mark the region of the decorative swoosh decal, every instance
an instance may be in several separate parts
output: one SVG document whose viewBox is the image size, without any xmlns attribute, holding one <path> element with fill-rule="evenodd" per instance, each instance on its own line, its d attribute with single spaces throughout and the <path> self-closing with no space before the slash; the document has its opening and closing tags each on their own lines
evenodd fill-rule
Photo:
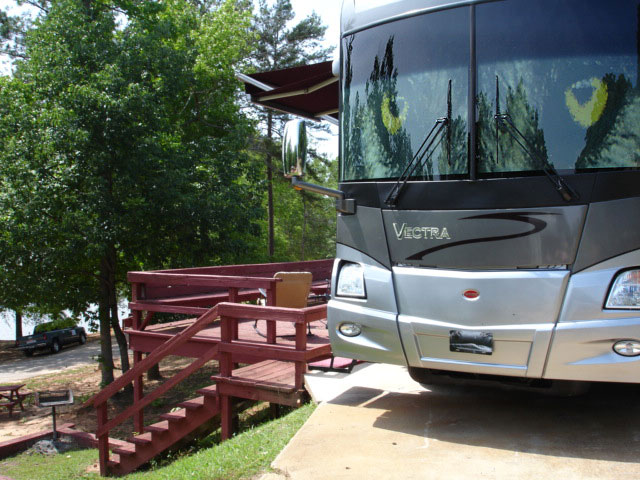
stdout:
<svg viewBox="0 0 640 480">
<path fill-rule="evenodd" d="M 444 244 L 421 251 L 407 258 L 407 260 L 422 260 L 424 256 L 445 249 L 468 244 L 481 243 L 520 238 L 535 234 L 543 230 L 547 227 L 547 222 L 537 218 L 533 218 L 532 215 L 541 216 L 555 216 L 559 215 L 558 213 L 536 212 L 506 212 L 502 213 L 497 213 L 480 215 L 463 218 L 459 220 L 491 219 L 515 221 L 524 223 L 534 226 L 531 230 L 524 232 L 510 235 L 478 238 L 465 240 Z"/>
</svg>

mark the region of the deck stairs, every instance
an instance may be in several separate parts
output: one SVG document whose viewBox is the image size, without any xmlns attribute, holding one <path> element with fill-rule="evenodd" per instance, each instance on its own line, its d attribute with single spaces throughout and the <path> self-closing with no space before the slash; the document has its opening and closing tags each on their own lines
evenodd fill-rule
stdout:
<svg viewBox="0 0 640 480">
<path fill-rule="evenodd" d="M 178 404 L 181 408 L 161 415 L 162 421 L 146 426 L 145 432 L 131 437 L 125 442 L 110 448 L 112 453 L 107 463 L 109 473 L 116 475 L 124 475 L 147 463 L 158 454 L 171 447 L 189 435 L 197 431 L 200 427 L 219 415 L 220 411 L 218 398 L 215 386 L 202 389 L 203 395 Z"/>
<path fill-rule="evenodd" d="M 233 403 L 235 398 L 264 401 L 279 405 L 300 406 L 307 395 L 302 384 L 307 363 L 327 355 L 328 349 L 306 349 L 306 330 L 308 323 L 326 317 L 326 305 L 297 309 L 228 303 L 220 303 L 201 316 L 189 327 L 154 350 L 145 358 L 134 354 L 134 367 L 85 403 L 95 407 L 98 415 L 98 426 L 96 434 L 76 433 L 84 436 L 85 442 L 98 446 L 101 475 L 124 475 L 135 470 L 186 437 L 195 434 L 219 421 L 223 440 L 230 438 L 233 432 L 234 418 Z M 195 359 L 193 363 L 146 395 L 142 391 L 142 375 L 150 368 L 168 355 L 172 354 L 211 322 L 221 322 L 221 341 L 210 347 L 206 354 Z M 215 383 L 196 392 L 197 396 L 179 403 L 175 409 L 162 415 L 162 421 L 149 425 L 144 425 L 143 408 L 211 360 L 218 360 L 219 373 L 212 377 Z M 270 321 L 286 321 L 295 324 L 296 336 L 296 347 L 273 344 L 257 345 L 253 342 L 244 342 L 238 338 L 238 319 L 258 318 Z M 130 406 L 110 420 L 107 414 L 107 401 L 120 390 L 132 382 L 134 386 L 134 401 Z M 108 432 L 129 418 L 133 418 L 135 432 L 125 441 L 109 438 Z M 235 369 L 234 355 L 244 358 L 248 355 L 264 360 Z"/>
</svg>

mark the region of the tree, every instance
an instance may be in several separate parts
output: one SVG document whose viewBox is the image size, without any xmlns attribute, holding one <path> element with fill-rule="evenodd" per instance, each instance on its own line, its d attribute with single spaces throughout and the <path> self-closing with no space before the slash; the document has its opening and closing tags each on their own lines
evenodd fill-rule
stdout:
<svg viewBox="0 0 640 480">
<path fill-rule="evenodd" d="M 256 40 L 250 64 L 258 71 L 276 70 L 326 60 L 331 49 L 322 49 L 320 43 L 327 28 L 321 24 L 320 18 L 314 13 L 292 27 L 288 26 L 295 16 L 289 0 L 277 0 L 271 8 L 265 0 L 260 0 L 258 12 L 253 21 L 253 30 Z M 269 262 L 273 261 L 275 252 L 274 202 L 274 169 L 273 160 L 277 155 L 277 147 L 274 139 L 277 131 L 281 130 L 283 115 L 276 114 L 271 110 L 258 110 L 258 117 L 265 134 L 263 138 L 264 161 L 266 168 L 267 210 L 268 215 L 267 236 Z"/>
<path fill-rule="evenodd" d="M 514 133 L 503 127 L 496 129 L 495 106 L 484 93 L 479 94 L 478 107 L 479 141 L 478 148 L 479 157 L 483 159 L 481 163 L 481 171 L 486 172 L 521 171 L 542 170 L 548 157 L 543 130 L 539 127 L 539 114 L 537 109 L 529 102 L 523 80 L 521 78 L 515 89 L 509 85 L 505 96 L 502 100 L 501 112 L 508 114 L 510 120 L 526 140 L 533 155 L 526 152 L 522 145 L 522 140 L 516 137 Z"/>
<path fill-rule="evenodd" d="M 246 238 L 256 234 L 259 196 L 245 178 L 247 166 L 244 141 L 249 135 L 249 127 L 234 101 L 237 85 L 233 76 L 233 65 L 243 56 L 248 40 L 249 17 L 231 0 L 216 2 L 209 11 L 198 2 L 172 0 L 165 2 L 138 2 L 127 0 L 58 0 L 41 3 L 44 11 L 25 36 L 25 60 L 18 62 L 15 77 L 0 84 L 0 159 L 3 187 L 0 211 L 11 213 L 1 218 L 0 231 L 8 232 L 7 244 L 16 246 L 12 253 L 2 256 L 0 274 L 23 285 L 15 265 L 21 265 L 23 274 L 51 296 L 56 306 L 84 312 L 90 304 L 97 303 L 102 344 L 103 384 L 113 381 L 110 333 L 113 328 L 120 347 L 123 370 L 128 366 L 126 342 L 118 323 L 117 298 L 124 291 L 126 270 L 230 262 L 242 257 Z M 23 295 L 23 302 L 35 301 Z"/>
</svg>

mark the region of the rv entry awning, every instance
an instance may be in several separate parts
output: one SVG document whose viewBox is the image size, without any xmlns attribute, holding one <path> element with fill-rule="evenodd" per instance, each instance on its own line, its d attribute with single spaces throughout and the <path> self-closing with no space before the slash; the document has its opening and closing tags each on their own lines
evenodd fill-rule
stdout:
<svg viewBox="0 0 640 480">
<path fill-rule="evenodd" d="M 316 120 L 326 120 L 337 124 L 339 99 L 338 78 L 332 74 L 332 61 L 326 62 L 248 75 L 237 73 L 236 77 L 245 84 L 245 91 L 250 97 L 252 102 L 270 108 L 287 113 Z"/>
</svg>

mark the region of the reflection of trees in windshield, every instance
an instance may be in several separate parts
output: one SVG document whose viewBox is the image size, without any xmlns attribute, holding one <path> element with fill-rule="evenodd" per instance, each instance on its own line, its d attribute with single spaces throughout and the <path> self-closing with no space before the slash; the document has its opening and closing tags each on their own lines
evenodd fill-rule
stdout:
<svg viewBox="0 0 640 480">
<path fill-rule="evenodd" d="M 397 82 L 398 72 L 394 65 L 394 53 L 393 48 L 394 36 L 387 40 L 384 56 L 381 61 L 379 55 L 375 57 L 371 74 L 365 86 L 366 102 L 366 110 L 360 114 L 365 152 L 368 166 L 371 170 L 366 176 L 396 176 L 400 174 L 404 165 L 411 160 L 411 148 L 410 141 L 403 123 L 406 118 L 408 107 L 398 95 Z"/>
<path fill-rule="evenodd" d="M 481 92 L 478 97 L 478 152 L 480 160 L 479 171 L 484 173 L 492 172 L 527 171 L 543 170 L 544 166 L 543 160 L 548 158 L 543 131 L 539 126 L 539 118 L 538 111 L 530 105 L 522 78 L 515 89 L 509 86 L 506 96 L 506 106 L 502 106 L 503 112 L 508 114 L 515 126 L 527 140 L 535 156 L 528 155 L 514 137 L 497 126 L 497 122 L 494 116 L 496 111 L 495 104 L 489 100 L 486 93 Z"/>
<path fill-rule="evenodd" d="M 360 129 L 354 127 L 359 124 L 358 113 L 360 110 L 360 100 L 357 92 L 352 108 L 350 99 L 351 91 L 350 87 L 353 77 L 353 72 L 352 57 L 354 36 L 345 43 L 345 63 L 344 67 L 345 77 L 345 85 L 343 103 L 343 110 L 341 113 L 341 118 L 344 126 L 343 133 L 343 143 L 344 147 L 343 158 L 343 171 L 342 176 L 345 178 L 362 178 L 364 165 L 362 155 Z"/>
<path fill-rule="evenodd" d="M 638 127 L 640 123 L 640 97 L 637 89 L 633 88 L 631 82 L 622 74 L 617 77 L 612 72 L 605 75 L 601 81 L 602 87 L 606 93 L 606 104 L 602 113 L 596 121 L 588 127 L 585 137 L 585 146 L 576 162 L 576 169 L 608 167 L 640 167 L 640 131 Z"/>
<path fill-rule="evenodd" d="M 373 178 L 390 177 L 399 175 L 403 167 L 411 159 L 411 146 L 404 124 L 408 107 L 398 95 L 397 86 L 398 69 L 394 67 L 394 55 L 393 50 L 394 36 L 388 38 L 383 59 L 375 57 L 372 70 L 365 85 L 365 99 L 363 103 L 357 90 L 355 100 L 351 100 L 351 84 L 353 76 L 352 64 L 353 38 L 346 43 L 345 84 L 344 108 L 343 112 L 346 137 L 344 141 L 345 151 L 345 169 L 343 173 L 345 178 Z"/>
<path fill-rule="evenodd" d="M 586 127 L 585 145 L 575 164 L 575 169 L 629 167 L 640 167 L 640 94 L 625 76 L 608 73 L 601 79 L 594 78 L 581 82 L 577 86 L 588 90 L 588 95 L 577 100 L 570 87 L 566 92 L 566 106 L 574 121 Z M 509 86 L 504 112 L 508 113 L 517 128 L 527 140 L 536 156 L 529 156 L 513 137 L 502 131 L 495 119 L 495 101 L 490 101 L 485 91 L 478 95 L 478 146 L 480 162 L 479 172 L 499 172 L 540 171 L 544 166 L 540 160 L 548 158 L 543 130 L 540 126 L 538 110 L 529 103 L 522 77 L 515 89 Z M 563 128 L 560 123 L 556 128 Z"/>
<path fill-rule="evenodd" d="M 376 55 L 370 72 L 364 86 L 364 91 L 355 88 L 355 99 L 351 88 L 353 77 L 353 37 L 345 42 L 345 85 L 343 103 L 343 128 L 344 163 L 343 178 L 394 178 L 400 176 L 405 167 L 411 162 L 413 156 L 412 139 L 407 127 L 409 123 L 423 126 L 422 135 L 426 136 L 438 117 L 426 119 L 423 112 L 425 106 L 422 102 L 433 102 L 434 96 L 443 107 L 439 117 L 446 117 L 446 89 L 435 89 L 433 85 L 443 83 L 434 80 L 434 76 L 445 72 L 414 73 L 406 83 L 401 92 L 398 86 L 398 69 L 394 63 L 394 35 L 387 40 L 383 57 Z M 431 179 L 437 176 L 467 172 L 466 122 L 461 115 L 452 120 L 448 134 L 443 134 L 434 144 L 430 153 L 424 157 L 423 164 L 414 171 L 413 178 Z M 424 141 L 421 137 L 414 140 L 416 148 Z"/>
<path fill-rule="evenodd" d="M 460 116 L 453 119 L 449 127 L 448 140 L 446 136 L 438 159 L 438 169 L 440 175 L 464 174 L 468 171 L 467 148 L 467 128 L 466 121 Z"/>
</svg>

